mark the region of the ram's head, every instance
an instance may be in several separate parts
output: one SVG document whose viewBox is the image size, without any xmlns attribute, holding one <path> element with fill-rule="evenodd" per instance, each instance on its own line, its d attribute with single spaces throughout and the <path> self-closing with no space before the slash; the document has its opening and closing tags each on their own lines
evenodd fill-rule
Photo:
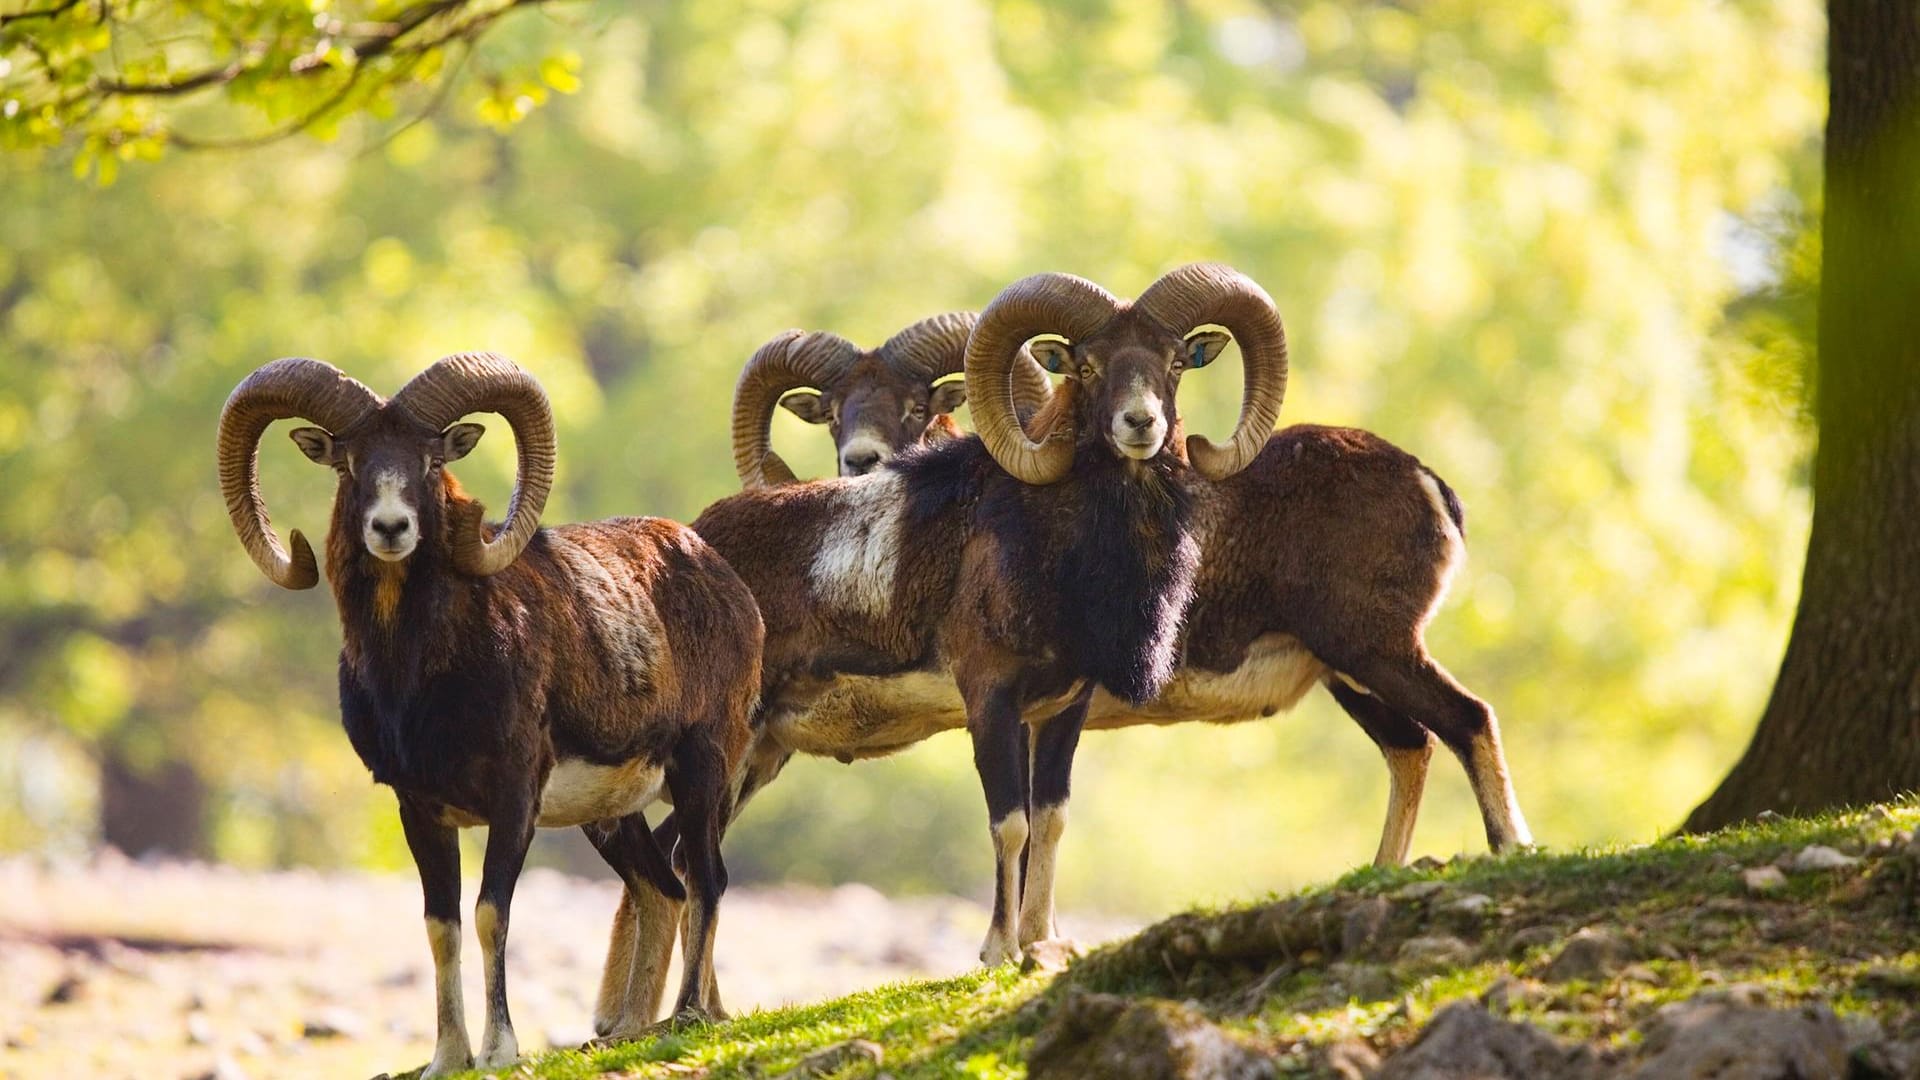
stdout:
<svg viewBox="0 0 1920 1080">
<path fill-rule="evenodd" d="M 961 312 L 932 316 L 905 329 L 874 350 L 863 351 L 846 339 L 832 333 L 791 330 L 776 336 L 757 350 L 741 374 L 734 398 L 733 439 L 736 467 L 743 483 L 750 487 L 792 482 L 795 475 L 770 446 L 770 420 L 776 403 L 807 422 L 826 425 L 835 442 L 838 471 L 843 476 L 862 476 L 906 449 L 926 441 L 960 434 L 949 415 L 967 399 L 965 381 L 937 381 L 961 372 L 974 314 Z M 1051 383 L 1029 355 L 1017 362 L 1016 410 L 1024 416 L 1037 410 L 1049 396 Z"/>
<path fill-rule="evenodd" d="M 1053 484 L 1068 475 L 1078 446 L 1098 443 L 1125 460 L 1150 460 L 1163 453 L 1183 454 L 1204 477 L 1219 481 L 1245 468 L 1266 444 L 1283 403 L 1287 378 L 1287 346 L 1280 315 L 1263 289 L 1236 270 L 1215 264 L 1192 264 L 1167 273 L 1129 304 L 1087 280 L 1060 273 L 1037 274 L 1007 287 L 983 313 L 970 340 L 965 367 L 976 426 L 987 447 L 1006 470 L 1029 484 Z M 1183 373 L 1212 362 L 1230 336 L 1201 326 L 1223 326 L 1242 348 L 1245 383 L 1239 419 L 1230 442 L 1219 446 L 1202 436 L 1191 436 L 1183 449 L 1170 440 L 1180 429 L 1176 398 Z M 1028 349 L 1046 368 L 1067 377 L 1061 391 L 1035 424 L 1042 437 L 1033 440 L 1016 413 L 1012 374 L 1019 354 Z"/>
</svg>

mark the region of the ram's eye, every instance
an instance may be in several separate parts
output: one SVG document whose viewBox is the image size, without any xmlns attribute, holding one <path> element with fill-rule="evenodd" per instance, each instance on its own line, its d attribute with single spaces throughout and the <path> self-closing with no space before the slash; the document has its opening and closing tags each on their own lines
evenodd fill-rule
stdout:
<svg viewBox="0 0 1920 1080">
<path fill-rule="evenodd" d="M 1185 369 L 1186 365 L 1184 358 L 1176 354 L 1170 363 L 1170 371 L 1176 374 L 1180 373 Z"/>
<path fill-rule="evenodd" d="M 915 404 L 909 409 L 909 414 L 914 420 L 924 419 L 927 414 L 927 406 L 923 404 Z"/>
<path fill-rule="evenodd" d="M 1093 379 L 1096 374 L 1096 370 L 1092 364 L 1088 363 L 1083 363 L 1079 369 L 1079 376 L 1083 381 Z"/>
</svg>

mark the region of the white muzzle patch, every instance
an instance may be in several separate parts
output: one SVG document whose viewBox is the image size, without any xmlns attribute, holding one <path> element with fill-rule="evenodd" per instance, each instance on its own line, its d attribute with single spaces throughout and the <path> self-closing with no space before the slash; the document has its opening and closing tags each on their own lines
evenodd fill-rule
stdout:
<svg viewBox="0 0 1920 1080">
<path fill-rule="evenodd" d="M 1110 436 L 1119 454 L 1135 460 L 1150 460 L 1158 453 L 1164 441 L 1166 432 L 1163 404 L 1158 394 L 1141 379 L 1136 377 L 1110 419 Z"/>
<path fill-rule="evenodd" d="M 855 434 L 848 439 L 840 453 L 840 467 L 842 476 L 854 476 L 863 475 L 882 465 L 894 455 L 892 450 L 885 441 L 863 430 Z"/>
<path fill-rule="evenodd" d="M 376 499 L 367 512 L 363 526 L 363 540 L 369 552 L 381 560 L 395 562 L 406 559 L 417 546 L 420 532 L 417 511 L 401 496 L 406 480 L 399 472 L 388 470 L 376 477 Z"/>
</svg>

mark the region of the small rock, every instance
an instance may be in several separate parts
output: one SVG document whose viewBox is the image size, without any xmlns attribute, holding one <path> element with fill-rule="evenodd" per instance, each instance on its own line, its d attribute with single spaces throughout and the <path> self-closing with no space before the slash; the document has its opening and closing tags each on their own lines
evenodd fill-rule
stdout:
<svg viewBox="0 0 1920 1080">
<path fill-rule="evenodd" d="M 1493 904 L 1493 899 L 1488 895 L 1476 893 L 1468 893 L 1457 898 L 1446 905 L 1444 909 L 1447 913 L 1476 917 L 1483 915 Z"/>
<path fill-rule="evenodd" d="M 1776 812 L 1771 810 L 1763 810 L 1755 815 L 1754 820 L 1759 823 L 1767 823 L 1776 822 L 1784 820 L 1783 816 Z"/>
<path fill-rule="evenodd" d="M 1634 1080 L 1768 1080 L 1779 1077 L 1841 1077 L 1847 1074 L 1848 1051 L 1845 1029 L 1826 1005 L 1813 1005 L 1791 1010 L 1698 999 L 1663 1007 L 1646 1028 L 1637 1069 L 1629 1075 Z"/>
<path fill-rule="evenodd" d="M 1870 820 L 1883 820 L 1891 817 L 1891 813 L 1885 805 L 1881 804 L 1873 804 L 1866 810 L 1866 817 Z"/>
<path fill-rule="evenodd" d="M 1501 1020 L 1473 1003 L 1455 1002 L 1438 1011 L 1411 1046 L 1388 1059 L 1375 1080 L 1533 1080 L 1550 1077 L 1556 1080 L 1583 1080 L 1595 1074 L 1593 1055 L 1582 1046 L 1564 1047 L 1552 1038 L 1527 1024 Z"/>
<path fill-rule="evenodd" d="M 1541 1001 L 1543 988 L 1538 984 L 1503 973 L 1481 996 L 1481 1003 L 1491 1012 L 1498 1014 L 1506 1013 L 1516 1006 L 1523 1007 Z"/>
<path fill-rule="evenodd" d="M 1406 902 L 1415 902 L 1428 899 L 1440 893 L 1447 887 L 1445 882 L 1434 880 L 1421 880 L 1408 883 L 1397 890 L 1391 895 L 1394 900 Z"/>
<path fill-rule="evenodd" d="M 1075 991 L 1060 1002 L 1046 1026 L 1037 1034 L 1028 1055 L 1029 1076 L 1035 1079 L 1100 1077 L 1104 1080 L 1269 1080 L 1276 1075 L 1273 1061 L 1232 1038 L 1191 1008 L 1164 1001 L 1141 1000 Z"/>
<path fill-rule="evenodd" d="M 1345 990 L 1350 997 L 1365 1001 L 1383 1000 L 1393 992 L 1394 980 L 1391 973 L 1384 965 L 1367 963 L 1350 963 L 1336 962 L 1328 967 L 1328 975 Z"/>
<path fill-rule="evenodd" d="M 302 1026 L 303 1038 L 311 1040 L 328 1039 L 340 1039 L 353 1040 L 359 1038 L 364 1030 L 364 1023 L 358 1015 L 346 1009 L 337 1007 L 327 1007 L 316 1010 L 305 1019 Z"/>
<path fill-rule="evenodd" d="M 1622 970 L 1619 975 L 1620 982 L 1629 982 L 1647 985 L 1661 985 L 1664 981 L 1652 968 L 1644 964 L 1631 964 Z"/>
<path fill-rule="evenodd" d="M 210 1017 L 203 1011 L 196 1010 L 186 1014 L 185 1025 L 187 1042 L 192 1045 L 209 1045 L 215 1041 L 216 1029 Z"/>
<path fill-rule="evenodd" d="M 1551 982 L 1563 982 L 1576 980 L 1595 981 L 1608 976 L 1632 960 L 1632 949 L 1618 934 L 1602 929 L 1588 928 L 1576 932 L 1542 971 L 1542 977 Z"/>
<path fill-rule="evenodd" d="M 1903 1080 L 1920 1075 L 1920 1040 L 1887 1040 L 1858 1047 L 1853 1050 L 1851 1058 L 1852 1070 L 1849 1074 L 1849 1080 Z"/>
<path fill-rule="evenodd" d="M 231 1056 L 223 1053 L 217 1056 L 212 1069 L 197 1076 L 194 1080 L 247 1080 L 247 1074 Z"/>
<path fill-rule="evenodd" d="M 853 1039 L 818 1050 L 806 1056 L 792 1069 L 780 1075 L 779 1080 L 801 1080 L 829 1075 L 856 1064 L 879 1065 L 885 1053 L 879 1044 L 866 1039 Z"/>
<path fill-rule="evenodd" d="M 78 973 L 68 972 L 52 987 L 44 995 L 42 1001 L 44 1005 L 59 1005 L 71 1003 L 79 998 L 84 991 L 87 982 Z"/>
<path fill-rule="evenodd" d="M 1794 855 L 1787 868 L 1795 872 L 1831 871 L 1856 866 L 1860 860 L 1825 845 L 1809 845 Z"/>
<path fill-rule="evenodd" d="M 1402 944 L 1396 956 L 1396 965 L 1424 971 L 1435 971 L 1462 966 L 1471 963 L 1474 953 L 1473 948 L 1461 939 L 1448 935 L 1426 935 L 1409 939 Z"/>
<path fill-rule="evenodd" d="M 1535 926 L 1519 929 L 1509 936 L 1506 947 L 1507 955 L 1517 957 L 1530 950 L 1551 944 L 1560 938 L 1561 930 L 1550 926 Z"/>
<path fill-rule="evenodd" d="M 1368 1043 L 1358 1039 L 1348 1039 L 1335 1044 L 1327 1049 L 1323 1061 L 1323 1071 L 1339 1080 L 1368 1080 L 1379 1070 L 1381 1059 Z"/>
<path fill-rule="evenodd" d="M 1032 943 L 1026 947 L 1021 966 L 1022 973 L 1042 972 L 1055 973 L 1065 971 L 1071 962 L 1079 953 L 1073 941 L 1065 939 L 1049 939 Z"/>
<path fill-rule="evenodd" d="M 1447 863 L 1431 855 L 1424 855 L 1409 864 L 1411 869 L 1422 872 L 1431 872 L 1444 868 Z"/>
<path fill-rule="evenodd" d="M 1741 876 L 1744 886 L 1749 892 L 1760 895 L 1770 894 L 1785 888 L 1788 880 L 1779 868 L 1771 865 L 1766 865 L 1743 870 Z"/>
<path fill-rule="evenodd" d="M 1342 926 L 1342 953 L 1348 955 L 1358 954 L 1373 942 L 1385 925 L 1391 913 L 1392 904 L 1384 898 L 1372 896 L 1357 901 L 1348 908 Z"/>
</svg>

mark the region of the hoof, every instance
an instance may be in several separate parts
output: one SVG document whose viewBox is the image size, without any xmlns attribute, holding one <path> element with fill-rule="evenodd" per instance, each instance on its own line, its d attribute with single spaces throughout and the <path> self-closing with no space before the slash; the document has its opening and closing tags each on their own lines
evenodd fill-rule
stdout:
<svg viewBox="0 0 1920 1080">
<path fill-rule="evenodd" d="M 1051 938 L 1033 942 L 1025 946 L 1021 971 L 1025 973 L 1040 972 L 1055 973 L 1064 971 L 1074 959 L 1085 954 L 1074 940 L 1063 938 Z"/>
<path fill-rule="evenodd" d="M 1015 961 L 1019 958 L 1019 952 L 1004 940 L 990 936 L 979 954 L 981 962 L 987 967 L 991 968 Z"/>
</svg>

